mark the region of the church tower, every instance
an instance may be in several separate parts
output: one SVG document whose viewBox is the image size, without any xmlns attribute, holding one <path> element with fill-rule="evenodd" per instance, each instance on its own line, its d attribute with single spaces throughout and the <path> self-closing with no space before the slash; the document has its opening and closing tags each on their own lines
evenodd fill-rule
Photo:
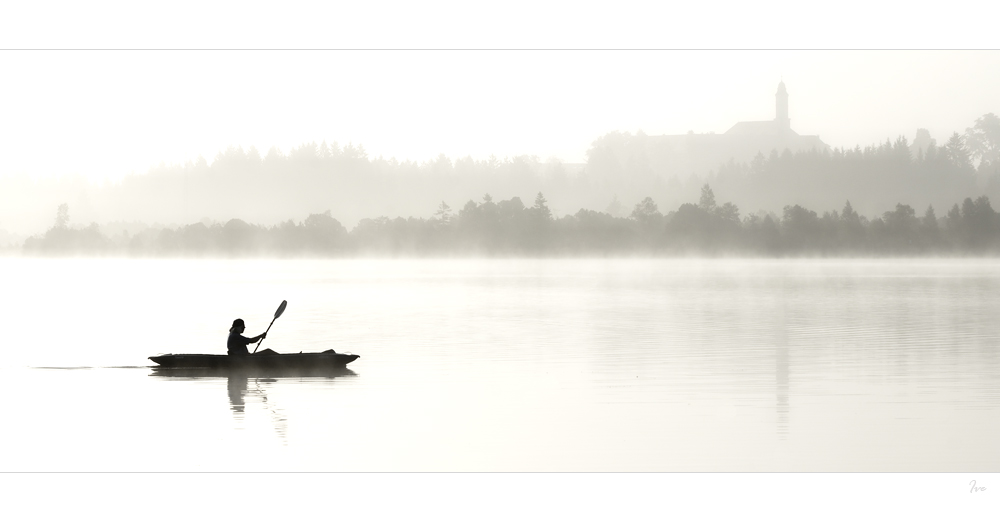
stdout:
<svg viewBox="0 0 1000 522">
<path fill-rule="evenodd" d="M 790 130 L 790 120 L 788 116 L 788 96 L 785 85 L 782 80 L 779 84 L 776 94 L 776 116 L 775 120 L 777 128 L 782 131 Z"/>
</svg>

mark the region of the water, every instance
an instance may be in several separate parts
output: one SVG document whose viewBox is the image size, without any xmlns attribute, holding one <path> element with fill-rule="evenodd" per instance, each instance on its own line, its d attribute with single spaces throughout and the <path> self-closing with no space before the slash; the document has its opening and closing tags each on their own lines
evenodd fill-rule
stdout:
<svg viewBox="0 0 1000 522">
<path fill-rule="evenodd" d="M 1000 263 L 993 260 L 233 260 L 43 260 L 0 258 L 2 332 L 8 347 L 0 371 L 3 424 L 0 471 L 875 471 L 997 471 L 1000 466 L 1000 363 L 996 317 L 1000 314 Z M 283 298 L 289 305 L 262 346 L 283 352 L 334 350 L 361 354 L 345 375 L 306 377 L 176 377 L 157 374 L 146 357 L 160 353 L 224 353 L 228 327 L 237 316 L 247 321 L 247 336 L 263 332 Z"/>
</svg>

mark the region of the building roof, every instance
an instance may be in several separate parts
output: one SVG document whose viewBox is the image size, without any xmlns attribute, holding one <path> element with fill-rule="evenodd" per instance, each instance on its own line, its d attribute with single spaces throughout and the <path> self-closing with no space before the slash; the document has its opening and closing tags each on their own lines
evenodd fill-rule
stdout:
<svg viewBox="0 0 1000 522">
<path fill-rule="evenodd" d="M 776 121 L 757 121 L 739 122 L 724 133 L 728 135 L 751 135 L 755 136 L 766 135 L 777 135 L 782 132 L 788 135 L 798 135 L 792 129 L 782 129 Z"/>
<path fill-rule="evenodd" d="M 777 92 L 776 120 L 738 122 L 723 134 L 698 134 L 650 136 L 651 155 L 659 157 L 665 171 L 683 174 L 707 172 L 730 160 L 738 162 L 749 161 L 758 154 L 768 154 L 772 151 L 780 152 L 787 149 L 793 152 L 813 150 L 826 152 L 830 148 L 815 135 L 800 135 L 791 129 L 787 117 L 787 91 L 783 81 L 780 81 Z"/>
</svg>

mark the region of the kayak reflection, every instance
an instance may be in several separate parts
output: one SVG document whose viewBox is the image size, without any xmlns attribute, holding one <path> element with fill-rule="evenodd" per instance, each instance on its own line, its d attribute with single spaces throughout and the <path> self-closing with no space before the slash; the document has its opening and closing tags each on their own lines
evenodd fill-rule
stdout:
<svg viewBox="0 0 1000 522">
<path fill-rule="evenodd" d="M 266 391 L 269 387 L 282 380 L 302 378 L 314 378 L 330 379 L 357 376 L 355 372 L 344 367 L 292 368 L 177 368 L 157 366 L 152 368 L 150 376 L 170 380 L 194 381 L 201 380 L 214 380 L 225 377 L 227 381 L 227 390 L 230 408 L 237 420 L 242 421 L 246 406 L 246 398 L 249 396 L 258 398 L 264 408 L 270 412 L 272 424 L 280 437 L 285 440 L 287 422 L 281 409 L 269 403 Z"/>
<path fill-rule="evenodd" d="M 178 368 L 158 366 L 153 366 L 151 376 L 188 379 L 223 377 L 231 378 L 240 377 L 246 379 L 250 377 L 261 378 L 323 377 L 330 378 L 359 375 L 353 371 L 344 367 L 311 367 L 301 368 L 289 367 L 285 368 L 245 367 L 227 368 L 223 367 L 213 368 Z"/>
</svg>

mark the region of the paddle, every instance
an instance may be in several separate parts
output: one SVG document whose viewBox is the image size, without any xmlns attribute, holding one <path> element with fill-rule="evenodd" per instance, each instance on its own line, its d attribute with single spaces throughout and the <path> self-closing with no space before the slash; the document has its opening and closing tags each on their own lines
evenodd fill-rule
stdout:
<svg viewBox="0 0 1000 522">
<path fill-rule="evenodd" d="M 287 305 L 287 301 L 283 300 L 276 311 L 272 320 L 270 324 L 264 334 L 268 333 L 270 328 L 273 324 L 276 319 L 281 316 L 285 309 Z M 253 353 L 255 353 L 264 339 L 261 339 L 255 348 Z"/>
</svg>

